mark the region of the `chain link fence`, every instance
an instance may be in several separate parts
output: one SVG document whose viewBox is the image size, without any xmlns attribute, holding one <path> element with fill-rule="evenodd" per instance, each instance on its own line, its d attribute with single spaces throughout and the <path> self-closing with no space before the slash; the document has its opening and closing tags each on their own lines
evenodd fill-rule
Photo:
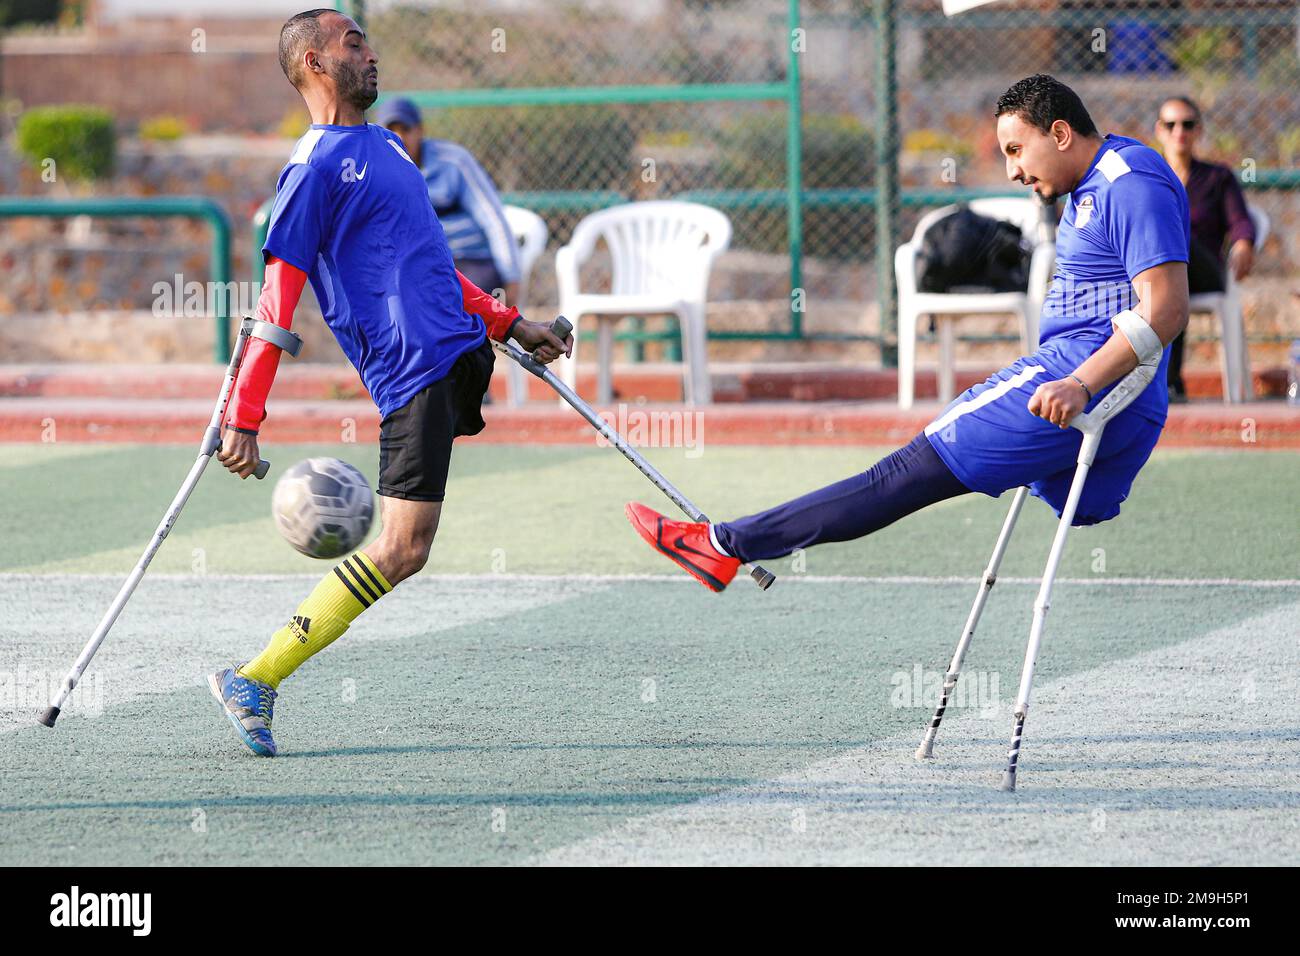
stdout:
<svg viewBox="0 0 1300 956">
<path fill-rule="evenodd" d="M 1265 352 L 1281 361 L 1286 343 L 1300 333 L 1295 294 L 1300 262 L 1295 237 L 1300 226 L 1300 57 L 1300 6 L 1274 0 L 1113 0 L 1106 2 L 1063 0 L 995 4 L 948 17 L 925 0 L 900 0 L 895 5 L 898 126 L 895 142 L 902 198 L 896 237 L 907 238 L 924 208 L 905 204 L 908 197 L 933 189 L 975 189 L 1006 184 L 1003 161 L 998 153 L 991 113 L 996 98 L 1014 79 L 1041 71 L 1055 75 L 1079 93 L 1102 132 L 1132 136 L 1160 149 L 1156 126 L 1160 104 L 1171 97 L 1191 97 L 1202 112 L 1197 145 L 1198 158 L 1228 166 L 1242 183 L 1248 203 L 1270 216 L 1272 237 L 1258 259 L 1247 302 L 1248 331 Z M 1211 362 L 1219 333 L 1213 316 L 1193 316 L 1189 340 Z"/>
<path fill-rule="evenodd" d="M 989 193 L 1025 194 L 1007 181 L 996 143 L 991 107 L 1007 85 L 1032 72 L 1050 72 L 1077 89 L 1103 131 L 1133 136 L 1153 144 L 1157 108 L 1166 96 L 1191 95 L 1204 111 L 1201 157 L 1231 166 L 1247 190 L 1248 200 L 1270 215 L 1275 236 L 1260 261 L 1252 336 L 1277 342 L 1296 333 L 1288 284 L 1296 279 L 1300 138 L 1300 14 L 1295 3 L 1270 0 L 1029 0 L 992 4 L 947 18 L 936 0 L 597 0 L 583 3 L 477 2 L 369 2 L 359 11 L 381 60 L 386 90 L 421 91 L 428 134 L 460 141 L 476 153 L 509 201 L 536 209 L 549 222 L 552 252 L 586 213 L 618 201 L 663 198 L 693 199 L 725 209 L 735 228 L 731 251 L 719 262 L 712 292 L 720 314 L 710 327 L 720 332 L 875 343 L 888 361 L 893 332 L 890 299 L 892 251 L 928 208 Z M 535 272 L 536 296 L 554 295 L 549 255 Z M 797 175 L 788 166 L 792 113 L 801 134 Z M 995 323 L 978 332 L 994 340 L 1011 337 L 1014 330 Z M 804 314 L 791 310 L 791 285 L 802 288 Z"/>
<path fill-rule="evenodd" d="M 1188 94 L 1203 109 L 1200 155 L 1230 167 L 1273 227 L 1244 295 L 1248 328 L 1257 361 L 1284 362 L 1286 342 L 1300 334 L 1300 250 L 1300 3 L 1266 0 L 1005 0 L 947 17 L 936 0 L 372 0 L 344 5 L 362 20 L 379 55 L 384 93 L 410 92 L 424 108 L 426 134 L 463 143 L 479 158 L 508 201 L 540 212 L 551 230 L 548 251 L 533 269 L 529 300 L 538 307 L 556 303 L 554 254 L 585 214 L 619 202 L 671 198 L 695 200 L 725 210 L 734 227 L 731 249 L 715 263 L 710 291 L 711 354 L 720 359 L 844 358 L 869 363 L 892 359 L 892 254 L 928 209 L 985 194 L 1026 195 L 1024 188 L 1007 182 L 996 144 L 992 105 L 1011 82 L 1036 71 L 1051 72 L 1078 90 L 1102 129 L 1155 142 L 1156 110 L 1164 97 Z M 243 222 L 267 195 L 285 148 L 276 140 L 255 148 L 243 141 L 229 161 L 200 163 L 180 149 L 165 157 L 176 176 L 146 178 L 164 162 L 135 143 L 124 144 L 118 188 L 189 192 L 196 177 L 219 186 L 232 217 Z M 137 305 L 154 280 L 177 270 L 160 266 L 89 299 L 75 281 L 53 299 L 37 276 L 0 288 L 0 310 L 36 311 L 68 301 Z M 1010 319 L 962 322 L 968 358 L 1005 359 L 1016 330 Z M 676 334 L 666 323 L 628 324 L 628 337 L 649 339 L 647 358 Z M 1209 316 L 1194 318 L 1190 338 L 1209 362 L 1218 332 Z M 8 190 L 17 175 L 17 161 L 0 163 L 0 181 Z M 249 273 L 247 243 L 239 243 L 237 272 Z M 206 255 L 206 237 L 192 236 L 198 262 Z M 271 20 L 255 36 L 273 36 Z"/>
</svg>

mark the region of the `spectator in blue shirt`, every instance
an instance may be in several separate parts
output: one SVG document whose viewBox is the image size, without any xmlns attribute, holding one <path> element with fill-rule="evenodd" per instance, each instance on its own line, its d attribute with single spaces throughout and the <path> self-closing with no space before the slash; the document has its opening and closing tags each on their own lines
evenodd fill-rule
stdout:
<svg viewBox="0 0 1300 956">
<path fill-rule="evenodd" d="M 383 102 L 377 113 L 377 122 L 399 136 L 407 152 L 425 178 L 429 195 L 458 271 L 480 288 L 499 295 L 495 290 L 502 290 L 506 307 L 513 307 L 516 303 L 520 273 L 517 246 L 493 182 L 481 165 L 467 149 L 451 141 L 425 138 L 419 109 L 409 99 L 399 98 Z"/>
</svg>

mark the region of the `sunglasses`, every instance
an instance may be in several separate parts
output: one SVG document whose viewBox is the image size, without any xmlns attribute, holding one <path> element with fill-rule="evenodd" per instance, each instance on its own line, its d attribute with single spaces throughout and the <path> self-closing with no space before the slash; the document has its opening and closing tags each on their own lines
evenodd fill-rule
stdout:
<svg viewBox="0 0 1300 956">
<path fill-rule="evenodd" d="M 1186 119 L 1184 120 L 1164 120 L 1160 121 L 1162 126 L 1168 131 L 1172 131 L 1175 127 L 1180 126 L 1184 129 L 1190 131 L 1196 129 L 1198 122 L 1196 119 Z"/>
</svg>

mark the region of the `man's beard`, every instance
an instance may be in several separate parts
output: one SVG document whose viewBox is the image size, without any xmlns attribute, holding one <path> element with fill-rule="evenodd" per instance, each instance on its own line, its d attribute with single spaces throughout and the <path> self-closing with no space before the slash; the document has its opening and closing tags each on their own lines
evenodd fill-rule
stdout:
<svg viewBox="0 0 1300 956">
<path fill-rule="evenodd" d="M 1050 205 L 1056 202 L 1059 197 L 1059 193 L 1054 189 L 1044 183 L 1040 178 L 1031 183 L 1027 183 L 1035 197 L 1039 199 L 1044 203 Z"/>
<path fill-rule="evenodd" d="M 367 79 L 370 72 L 370 67 L 358 69 L 342 61 L 336 61 L 332 64 L 334 68 L 332 72 L 339 98 L 363 112 L 373 105 L 378 95 L 378 90 L 369 86 Z"/>
</svg>

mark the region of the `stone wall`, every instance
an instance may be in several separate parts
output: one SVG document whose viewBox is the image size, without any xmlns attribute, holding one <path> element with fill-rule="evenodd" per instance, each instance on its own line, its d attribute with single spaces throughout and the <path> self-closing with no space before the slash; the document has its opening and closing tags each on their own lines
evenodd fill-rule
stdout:
<svg viewBox="0 0 1300 956">
<path fill-rule="evenodd" d="M 301 101 L 279 68 L 276 52 L 282 17 L 255 21 L 195 18 L 131 21 L 119 30 L 111 27 L 66 34 L 9 35 L 0 41 L 0 89 L 27 108 L 48 104 L 83 103 L 103 106 L 130 129 L 143 120 L 163 115 L 180 116 L 196 131 L 272 132 L 290 111 L 306 112 Z"/>
<path fill-rule="evenodd" d="M 65 219 L 0 219 L 0 317 L 21 313 L 99 309 L 151 309 L 155 282 L 171 283 L 178 272 L 188 281 L 210 282 L 211 229 L 202 220 L 129 218 L 93 220 L 85 230 Z M 191 137 L 172 143 L 144 143 L 126 139 L 120 144 L 116 171 L 110 179 L 96 183 L 93 190 L 58 182 L 48 185 L 8 149 L 0 150 L 0 187 L 5 193 L 58 198 L 81 195 L 130 196 L 204 195 L 218 201 L 232 222 L 233 279 L 250 280 L 253 258 L 250 225 L 255 210 L 274 193 L 277 178 L 293 146 L 289 139 L 246 137 Z"/>
</svg>

